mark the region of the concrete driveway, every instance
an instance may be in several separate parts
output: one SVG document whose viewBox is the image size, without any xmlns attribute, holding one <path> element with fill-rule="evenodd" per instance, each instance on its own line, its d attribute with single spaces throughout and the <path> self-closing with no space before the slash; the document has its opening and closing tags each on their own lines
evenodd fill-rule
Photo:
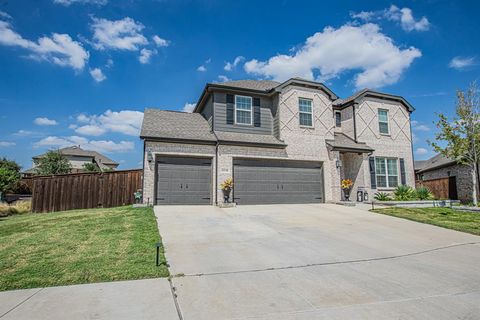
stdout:
<svg viewBox="0 0 480 320">
<path fill-rule="evenodd" d="M 288 205 L 244 206 L 228 209 L 203 206 L 164 206 L 155 208 L 162 237 L 176 290 L 178 307 L 184 319 L 451 319 L 478 319 L 480 312 L 480 237 L 401 219 L 371 213 L 354 208 L 327 204 L 323 205 Z"/>
</svg>

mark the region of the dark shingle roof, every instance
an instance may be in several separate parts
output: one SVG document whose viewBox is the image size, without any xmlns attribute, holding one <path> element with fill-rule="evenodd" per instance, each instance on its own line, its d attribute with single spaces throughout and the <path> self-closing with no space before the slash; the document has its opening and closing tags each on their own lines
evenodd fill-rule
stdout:
<svg viewBox="0 0 480 320">
<path fill-rule="evenodd" d="M 343 99 L 337 99 L 333 102 L 333 106 L 343 106 L 361 97 L 366 95 L 394 101 L 398 101 L 402 103 L 408 110 L 408 111 L 413 112 L 415 109 L 410 103 L 400 96 L 393 95 L 372 90 L 368 89 L 364 89 L 357 92 L 351 96 L 347 98 Z"/>
<path fill-rule="evenodd" d="M 456 161 L 452 159 L 448 158 L 441 154 L 438 154 L 429 159 L 424 161 L 423 165 L 419 170 L 418 172 L 424 172 L 432 170 L 438 168 L 451 165 L 456 163 Z"/>
<path fill-rule="evenodd" d="M 367 152 L 373 151 L 375 150 L 364 143 L 359 142 L 355 142 L 353 139 L 342 133 L 340 133 L 336 132 L 335 134 L 334 132 L 334 139 L 332 140 L 326 140 L 326 143 L 330 146 L 335 150 L 343 151 L 344 150 L 360 151 Z"/>
<path fill-rule="evenodd" d="M 284 143 L 272 135 L 256 134 L 239 133 L 235 132 L 219 131 L 215 131 L 218 141 L 223 142 L 228 142 L 235 143 L 233 142 L 244 143 L 258 144 L 275 145 L 281 147 L 287 146 Z"/>
<path fill-rule="evenodd" d="M 238 80 L 234 81 L 230 81 L 219 83 L 214 83 L 217 85 L 222 85 L 230 87 L 234 87 L 254 90 L 265 91 L 269 91 L 274 88 L 281 84 L 280 83 L 276 81 L 268 80 Z"/>
<path fill-rule="evenodd" d="M 203 141 L 216 141 L 214 134 L 213 134 L 207 121 L 200 113 L 191 113 L 154 109 L 146 109 L 144 113 L 144 117 L 141 130 L 140 137 L 144 138 L 147 137 L 153 138 L 174 139 L 196 140 Z"/>
<path fill-rule="evenodd" d="M 422 169 L 425 165 L 425 162 L 426 164 L 427 160 L 417 160 L 415 161 L 414 162 L 414 170 L 418 170 Z"/>
<path fill-rule="evenodd" d="M 67 147 L 59 149 L 58 151 L 62 154 L 68 156 L 76 156 L 91 157 L 98 163 L 114 165 L 118 165 L 118 163 L 107 157 L 95 151 L 85 150 L 83 149 L 79 146 L 70 146 L 72 147 Z M 39 158 L 43 156 L 43 153 L 42 155 L 35 156 L 32 158 L 36 159 Z"/>
</svg>

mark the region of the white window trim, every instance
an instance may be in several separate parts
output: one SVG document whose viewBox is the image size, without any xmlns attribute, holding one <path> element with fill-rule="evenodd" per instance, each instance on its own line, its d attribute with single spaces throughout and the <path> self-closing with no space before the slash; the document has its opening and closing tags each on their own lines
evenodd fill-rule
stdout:
<svg viewBox="0 0 480 320">
<path fill-rule="evenodd" d="M 300 97 L 298 99 L 299 123 L 299 126 L 305 128 L 314 128 L 314 119 L 313 114 L 314 106 L 313 99 L 312 99 Z M 311 112 L 308 112 L 300 111 L 300 100 L 306 100 L 311 101 Z M 311 118 L 311 125 L 302 125 L 300 122 L 300 114 L 309 114 Z"/>
<path fill-rule="evenodd" d="M 390 135 L 390 125 L 389 110 L 387 109 L 379 108 L 377 112 L 379 133 L 382 135 L 386 135 L 386 136 Z M 389 132 L 385 133 L 380 132 L 380 120 L 379 115 L 380 111 L 385 111 L 387 114 L 387 127 L 388 131 Z"/>
<path fill-rule="evenodd" d="M 253 98 L 248 96 L 236 95 L 234 97 L 235 101 L 234 106 L 234 123 L 237 125 L 248 126 L 252 126 L 253 122 Z M 248 123 L 238 123 L 237 120 L 237 97 L 248 98 L 250 101 L 250 122 Z M 244 109 L 240 109 L 238 110 L 247 112 L 249 111 Z"/>
<path fill-rule="evenodd" d="M 397 180 L 397 186 L 400 185 L 399 182 L 400 173 L 399 170 L 399 159 L 397 158 L 390 157 L 386 157 L 378 156 L 380 157 L 375 157 L 375 176 L 377 188 L 381 190 L 381 189 L 385 190 L 387 189 L 391 190 L 397 187 L 390 187 L 388 177 L 389 179 L 388 168 L 388 159 L 395 160 L 397 168 L 397 176 L 396 174 Z M 378 178 L 377 167 L 376 165 L 379 158 L 384 160 L 385 168 L 385 170 L 386 186 L 384 187 L 379 186 L 378 182 Z M 393 174 L 392 177 L 394 176 Z"/>
</svg>

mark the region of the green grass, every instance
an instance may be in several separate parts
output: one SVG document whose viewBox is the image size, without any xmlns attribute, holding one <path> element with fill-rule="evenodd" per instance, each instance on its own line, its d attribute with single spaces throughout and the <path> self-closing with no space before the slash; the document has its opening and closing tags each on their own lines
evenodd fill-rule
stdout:
<svg viewBox="0 0 480 320">
<path fill-rule="evenodd" d="M 156 251 L 155 244 L 161 240 L 158 231 L 154 214 L 152 208 L 135 208 L 126 206 L 116 208 L 80 210 L 54 213 L 18 215 L 0 219 L 0 290 L 99 282 L 160 277 L 169 276 L 163 251 L 161 257 L 162 266 L 155 266 Z"/>
<path fill-rule="evenodd" d="M 388 208 L 384 208 L 372 210 L 374 212 L 388 215 L 407 219 L 419 222 L 426 223 L 442 227 L 464 232 L 476 235 L 480 235 L 480 213 L 458 211 L 448 208 L 405 208 L 392 207 Z"/>
</svg>

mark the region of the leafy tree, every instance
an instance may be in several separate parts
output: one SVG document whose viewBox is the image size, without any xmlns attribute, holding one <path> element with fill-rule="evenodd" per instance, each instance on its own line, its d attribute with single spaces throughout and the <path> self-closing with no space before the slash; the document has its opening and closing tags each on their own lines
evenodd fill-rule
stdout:
<svg viewBox="0 0 480 320">
<path fill-rule="evenodd" d="M 20 171 L 21 167 L 14 161 L 9 160 L 3 157 L 0 161 L 0 193 L 4 193 L 10 191 L 16 185 L 20 178 Z"/>
<path fill-rule="evenodd" d="M 85 163 L 83 166 L 83 170 L 86 172 L 99 172 L 100 170 L 98 166 L 94 163 Z"/>
<path fill-rule="evenodd" d="M 469 166 L 473 185 L 472 197 L 474 205 L 478 206 L 478 200 L 477 196 L 478 190 L 478 168 L 480 157 L 480 94 L 476 82 L 473 82 L 466 91 L 457 91 L 456 114 L 453 119 L 449 119 L 443 114 L 438 114 L 439 119 L 435 126 L 440 130 L 435 134 L 436 141 L 443 141 L 442 146 L 436 142 L 430 142 L 434 149 L 438 152 L 449 158 L 454 159 L 459 163 Z"/>
<path fill-rule="evenodd" d="M 37 175 L 49 175 L 70 173 L 72 168 L 71 164 L 66 157 L 57 150 L 51 150 L 46 153 L 41 157 L 37 159 L 33 159 L 36 166 L 35 170 Z"/>
</svg>

